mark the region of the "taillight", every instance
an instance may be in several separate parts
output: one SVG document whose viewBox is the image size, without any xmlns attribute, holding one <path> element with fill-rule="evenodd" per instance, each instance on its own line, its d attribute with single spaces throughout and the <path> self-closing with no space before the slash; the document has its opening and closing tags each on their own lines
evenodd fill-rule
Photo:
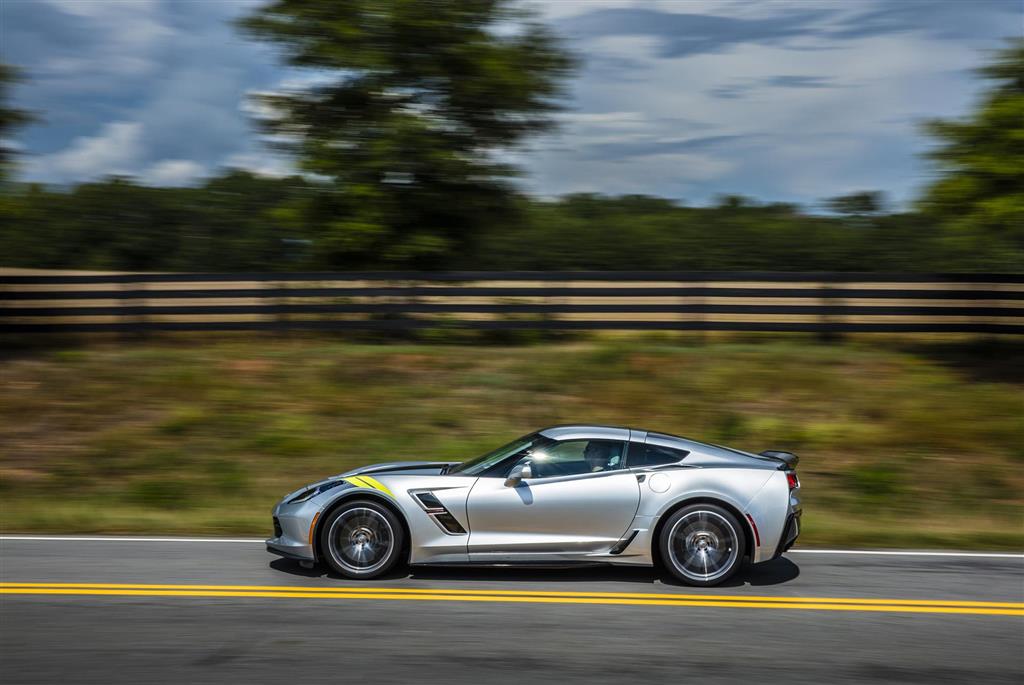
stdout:
<svg viewBox="0 0 1024 685">
<path fill-rule="evenodd" d="M 795 472 L 787 472 L 786 475 L 788 486 L 791 491 L 799 487 L 799 481 L 797 476 Z"/>
</svg>

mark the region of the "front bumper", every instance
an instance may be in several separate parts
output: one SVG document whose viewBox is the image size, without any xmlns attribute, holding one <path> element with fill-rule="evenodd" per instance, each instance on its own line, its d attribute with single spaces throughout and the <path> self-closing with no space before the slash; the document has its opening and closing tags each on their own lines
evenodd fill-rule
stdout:
<svg viewBox="0 0 1024 685">
<path fill-rule="evenodd" d="M 308 541 L 296 539 L 285 534 L 282 532 L 265 541 L 268 552 L 287 558 L 303 561 L 315 561 L 315 554 L 312 546 Z M 277 521 L 277 517 L 275 517 L 275 533 L 280 527 Z"/>
<path fill-rule="evenodd" d="M 268 539 L 266 542 L 266 551 L 281 557 L 298 561 L 315 561 L 313 555 L 306 556 L 303 551 L 297 551 L 280 545 L 275 542 L 276 539 Z"/>
<path fill-rule="evenodd" d="M 311 527 L 320 508 L 309 503 L 302 503 L 293 505 L 279 505 L 275 507 L 273 519 L 274 535 L 265 541 L 268 552 L 287 558 L 302 561 L 315 561 L 315 551 L 310 539 Z"/>
</svg>

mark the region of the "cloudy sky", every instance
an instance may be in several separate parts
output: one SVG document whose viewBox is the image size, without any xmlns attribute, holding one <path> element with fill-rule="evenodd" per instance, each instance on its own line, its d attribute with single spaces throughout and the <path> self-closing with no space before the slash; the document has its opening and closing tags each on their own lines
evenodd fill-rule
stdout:
<svg viewBox="0 0 1024 685">
<path fill-rule="evenodd" d="M 560 132 L 534 141 L 517 156 L 528 173 L 523 183 L 530 192 L 547 197 L 569 192 L 647 193 L 703 204 L 722 192 L 815 205 L 820 198 L 863 189 L 882 189 L 898 202 L 907 201 L 928 178 L 928 166 L 918 155 L 929 146 L 917 127 L 923 118 L 962 116 L 977 98 L 979 83 L 972 72 L 1004 38 L 1023 34 L 1024 0 L 646 0 L 535 0 L 531 1 L 584 63 L 572 85 Z M 15 104 L 40 113 L 45 120 L 21 132 L 22 178 L 66 184 L 113 174 L 132 174 L 151 184 L 188 184 L 230 165 L 270 174 L 286 173 L 290 163 L 267 152 L 252 127 L 247 94 L 301 82 L 304 75 L 281 68 L 271 47 L 244 40 L 230 24 L 260 0 L 0 0 L 0 60 L 20 66 L 29 80 L 15 90 Z"/>
</svg>

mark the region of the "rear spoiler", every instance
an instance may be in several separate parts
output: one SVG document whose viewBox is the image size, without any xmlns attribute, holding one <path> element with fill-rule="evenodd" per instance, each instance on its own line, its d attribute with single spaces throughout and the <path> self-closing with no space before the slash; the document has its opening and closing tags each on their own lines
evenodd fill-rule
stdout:
<svg viewBox="0 0 1024 685">
<path fill-rule="evenodd" d="M 766 457 L 780 461 L 788 468 L 795 468 L 799 462 L 799 457 L 796 455 L 789 452 L 772 450 L 761 451 L 760 456 Z"/>
</svg>

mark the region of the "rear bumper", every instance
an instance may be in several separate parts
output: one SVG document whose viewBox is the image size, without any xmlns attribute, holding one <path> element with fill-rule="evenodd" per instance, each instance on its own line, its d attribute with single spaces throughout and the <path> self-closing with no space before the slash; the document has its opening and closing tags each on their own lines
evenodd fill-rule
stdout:
<svg viewBox="0 0 1024 685">
<path fill-rule="evenodd" d="M 773 558 L 777 558 L 790 549 L 798 538 L 801 530 L 800 523 L 802 511 L 798 510 L 788 516 L 775 554 Z"/>
</svg>

